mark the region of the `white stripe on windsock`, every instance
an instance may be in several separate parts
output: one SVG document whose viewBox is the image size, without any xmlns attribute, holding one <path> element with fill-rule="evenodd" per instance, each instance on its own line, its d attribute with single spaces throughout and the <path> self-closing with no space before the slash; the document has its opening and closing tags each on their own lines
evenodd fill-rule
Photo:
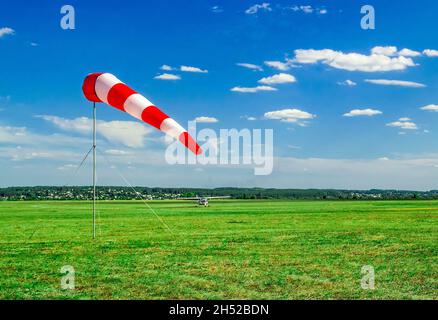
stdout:
<svg viewBox="0 0 438 320">
<path fill-rule="evenodd" d="M 108 103 L 107 97 L 109 92 L 113 86 L 119 83 L 123 83 L 120 80 L 113 75 L 108 73 L 104 73 L 98 77 L 96 81 L 95 90 L 96 94 L 102 102 Z"/>
<path fill-rule="evenodd" d="M 136 93 L 128 97 L 124 104 L 124 109 L 127 113 L 136 118 L 140 120 L 142 120 L 142 114 L 144 110 L 148 107 L 153 105 L 149 100 L 140 94 Z"/>
<path fill-rule="evenodd" d="M 162 123 L 159 129 L 168 135 L 174 138 L 179 139 L 180 135 L 184 132 L 186 132 L 186 130 L 172 118 L 166 118 Z"/>
</svg>

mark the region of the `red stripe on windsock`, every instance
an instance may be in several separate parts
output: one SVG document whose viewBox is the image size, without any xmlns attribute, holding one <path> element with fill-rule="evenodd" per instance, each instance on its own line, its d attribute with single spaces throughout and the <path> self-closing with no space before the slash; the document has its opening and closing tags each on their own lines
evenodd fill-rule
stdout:
<svg viewBox="0 0 438 320">
<path fill-rule="evenodd" d="M 149 106 L 145 109 L 144 109 L 141 116 L 143 121 L 153 126 L 158 129 L 160 129 L 161 123 L 166 119 L 170 117 L 161 111 L 161 110 L 154 106 Z"/>
<path fill-rule="evenodd" d="M 202 153 L 202 149 L 200 147 L 195 141 L 188 133 L 189 132 L 183 132 L 179 137 L 179 141 L 183 144 L 191 151 L 195 154 L 198 155 Z"/>
<path fill-rule="evenodd" d="M 112 87 L 108 93 L 107 99 L 108 103 L 109 104 L 114 107 L 123 111 L 124 111 L 124 104 L 127 99 L 133 94 L 138 93 L 123 83 L 118 83 Z"/>
<path fill-rule="evenodd" d="M 84 81 L 82 88 L 85 97 L 89 100 L 93 102 L 102 102 L 97 96 L 95 91 L 95 87 L 96 81 L 99 76 L 103 74 L 104 73 L 92 73 L 87 76 Z"/>
</svg>

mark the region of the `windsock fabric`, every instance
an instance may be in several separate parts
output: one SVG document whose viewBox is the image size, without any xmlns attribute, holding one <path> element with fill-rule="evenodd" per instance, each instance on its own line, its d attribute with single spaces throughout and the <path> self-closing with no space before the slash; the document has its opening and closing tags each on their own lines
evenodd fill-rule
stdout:
<svg viewBox="0 0 438 320">
<path fill-rule="evenodd" d="M 190 150 L 197 155 L 202 153 L 202 150 L 192 137 L 188 133 L 184 128 L 154 105 L 146 98 L 129 87 L 118 79 L 113 75 L 109 73 L 92 73 L 85 78 L 82 89 L 84 94 L 87 99 L 93 102 L 103 102 L 129 114 L 134 117 L 153 126 L 168 135 L 179 140 L 182 143 Z"/>
</svg>

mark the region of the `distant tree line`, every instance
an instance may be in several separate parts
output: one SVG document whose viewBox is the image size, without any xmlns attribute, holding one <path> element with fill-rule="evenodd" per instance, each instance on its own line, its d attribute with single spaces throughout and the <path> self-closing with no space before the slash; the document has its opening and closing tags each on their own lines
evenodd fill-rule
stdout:
<svg viewBox="0 0 438 320">
<path fill-rule="evenodd" d="M 133 200 L 138 199 L 161 200 L 201 196 L 199 197 L 212 196 L 229 196 L 235 199 L 278 199 L 301 200 L 391 200 L 414 199 L 438 199 L 438 190 L 424 191 L 382 190 L 374 189 L 365 191 L 361 190 L 310 189 L 240 188 L 216 188 L 212 189 L 200 188 L 169 188 L 137 187 L 103 186 L 97 188 L 97 195 L 99 200 Z M 87 186 L 67 187 L 37 186 L 35 187 L 16 187 L 0 188 L 0 200 L 6 201 L 31 200 L 92 200 L 92 188 Z"/>
</svg>

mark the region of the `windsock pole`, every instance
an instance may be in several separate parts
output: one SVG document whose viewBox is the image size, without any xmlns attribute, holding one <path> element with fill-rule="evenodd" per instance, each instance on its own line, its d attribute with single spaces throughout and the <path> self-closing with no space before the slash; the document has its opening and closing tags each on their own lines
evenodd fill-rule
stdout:
<svg viewBox="0 0 438 320">
<path fill-rule="evenodd" d="M 92 227 L 92 238 L 95 239 L 96 233 L 96 180 L 96 104 L 97 103 L 93 102 L 93 206 Z"/>
<path fill-rule="evenodd" d="M 180 141 L 187 148 L 196 155 L 202 154 L 202 149 L 183 127 L 154 105 L 149 100 L 126 85 L 110 73 L 90 73 L 84 80 L 82 88 L 85 98 L 93 103 L 93 218 L 92 235 L 94 240 L 96 235 L 96 128 L 96 102 L 104 103 L 129 114 L 134 117 L 152 126 L 166 134 Z"/>
</svg>

